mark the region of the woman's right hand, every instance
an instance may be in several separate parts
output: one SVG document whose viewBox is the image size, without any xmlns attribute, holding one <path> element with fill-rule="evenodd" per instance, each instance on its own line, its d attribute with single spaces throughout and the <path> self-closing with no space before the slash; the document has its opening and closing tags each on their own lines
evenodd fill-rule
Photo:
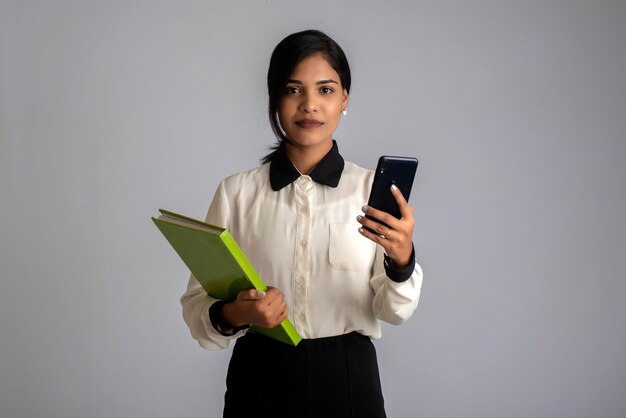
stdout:
<svg viewBox="0 0 626 418">
<path fill-rule="evenodd" d="M 246 290 L 240 292 L 235 300 L 224 305 L 222 311 L 222 319 L 229 325 L 236 327 L 247 325 L 255 325 L 267 328 L 272 328 L 278 325 L 287 317 L 288 309 L 282 292 L 276 288 L 269 287 L 267 292 L 258 291 L 254 289 Z"/>
</svg>

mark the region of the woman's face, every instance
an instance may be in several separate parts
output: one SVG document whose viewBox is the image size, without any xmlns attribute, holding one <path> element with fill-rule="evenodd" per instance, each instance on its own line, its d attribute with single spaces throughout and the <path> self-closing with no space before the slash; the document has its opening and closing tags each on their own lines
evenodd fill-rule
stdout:
<svg viewBox="0 0 626 418">
<path fill-rule="evenodd" d="M 337 127 L 340 119 L 341 113 L 348 105 L 348 94 L 343 88 L 338 74 L 321 54 L 314 54 L 305 58 L 294 68 L 278 107 L 278 115 L 281 126 L 292 144 L 297 147 L 311 147 L 322 146 L 330 148 L 333 134 Z"/>
</svg>

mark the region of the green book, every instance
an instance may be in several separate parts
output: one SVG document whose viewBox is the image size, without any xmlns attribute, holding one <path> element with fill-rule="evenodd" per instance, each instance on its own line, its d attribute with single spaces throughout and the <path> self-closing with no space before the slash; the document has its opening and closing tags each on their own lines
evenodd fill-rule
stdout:
<svg viewBox="0 0 626 418">
<path fill-rule="evenodd" d="M 239 292 L 245 290 L 253 288 L 266 292 L 267 288 L 245 255 L 227 229 L 186 217 L 160 208 L 161 215 L 157 218 L 152 217 L 153 221 L 209 295 L 218 299 L 230 301 L 234 300 Z M 250 330 L 267 336 L 287 344 L 295 346 L 300 342 L 301 337 L 287 317 L 280 325 L 270 329 L 251 325 Z"/>
</svg>

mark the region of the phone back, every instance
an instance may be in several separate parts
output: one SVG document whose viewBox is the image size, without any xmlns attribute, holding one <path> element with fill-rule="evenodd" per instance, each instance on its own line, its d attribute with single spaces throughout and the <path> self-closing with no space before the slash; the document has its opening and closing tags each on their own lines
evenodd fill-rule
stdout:
<svg viewBox="0 0 626 418">
<path fill-rule="evenodd" d="M 410 194 L 418 163 L 418 159 L 410 157 L 382 156 L 379 159 L 370 195 L 367 205 L 391 214 L 397 218 L 401 217 L 399 208 L 390 190 L 391 185 L 394 184 L 398 187 L 407 201 L 409 200 Z"/>
</svg>

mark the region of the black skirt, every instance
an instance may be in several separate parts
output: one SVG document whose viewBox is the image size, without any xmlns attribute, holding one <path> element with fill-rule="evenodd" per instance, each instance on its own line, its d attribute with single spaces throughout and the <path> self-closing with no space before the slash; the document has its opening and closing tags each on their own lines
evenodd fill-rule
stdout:
<svg viewBox="0 0 626 418">
<path fill-rule="evenodd" d="M 224 413 L 224 418 L 320 418 L 324 417 L 341 418 L 386 418 L 375 349 L 370 339 L 356 332 L 334 337 L 302 340 L 296 348 L 254 333 L 250 332 L 237 340 L 228 369 Z"/>
</svg>

